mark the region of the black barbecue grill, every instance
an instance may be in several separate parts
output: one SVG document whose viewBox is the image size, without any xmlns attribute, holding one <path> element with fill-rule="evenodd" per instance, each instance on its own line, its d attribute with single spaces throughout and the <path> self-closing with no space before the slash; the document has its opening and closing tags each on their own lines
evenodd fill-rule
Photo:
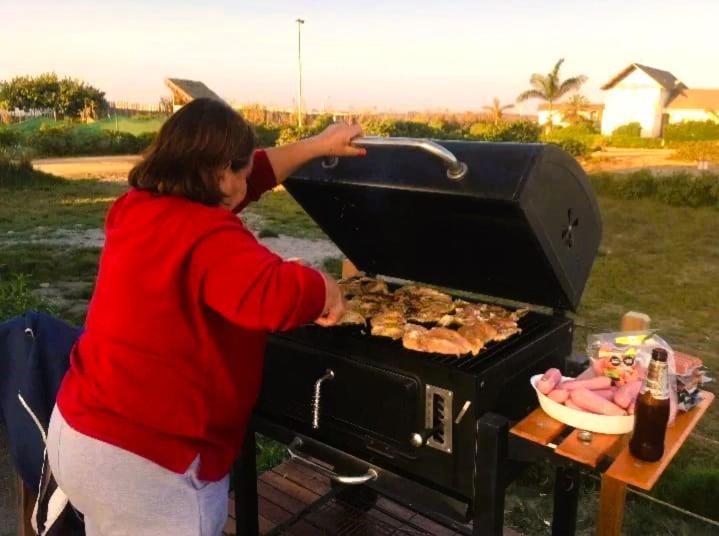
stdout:
<svg viewBox="0 0 719 536">
<path fill-rule="evenodd" d="M 563 368 L 572 346 L 573 323 L 566 313 L 577 308 L 602 236 L 599 209 L 584 172 L 571 156 L 551 145 L 416 140 L 397 138 L 362 138 L 355 143 L 369 148 L 366 158 L 313 161 L 285 182 L 288 191 L 344 253 L 361 271 L 395 280 L 431 285 L 480 300 L 528 304 L 533 310 L 519 321 L 522 333 L 489 345 L 476 356 L 452 357 L 408 351 L 397 341 L 370 336 L 359 329 L 309 326 L 271 337 L 267 348 L 263 387 L 256 413 L 257 430 L 290 444 L 291 455 L 308 463 L 326 462 L 320 469 L 340 483 L 366 483 L 458 528 L 467 520 L 474 520 L 474 534 L 494 534 L 501 525 L 502 498 L 510 471 L 500 469 L 503 445 L 501 419 L 520 420 L 538 404 L 528 378 L 551 367 Z"/>
</svg>

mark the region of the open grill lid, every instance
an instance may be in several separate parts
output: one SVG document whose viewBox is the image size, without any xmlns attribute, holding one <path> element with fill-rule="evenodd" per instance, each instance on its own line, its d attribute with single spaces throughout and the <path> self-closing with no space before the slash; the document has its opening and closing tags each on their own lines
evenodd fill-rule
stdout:
<svg viewBox="0 0 719 536">
<path fill-rule="evenodd" d="M 372 273 L 561 309 L 576 310 L 600 243 L 602 225 L 597 202 L 584 172 L 571 156 L 552 145 L 449 141 L 435 142 L 398 138 L 359 138 L 354 144 L 368 147 L 367 157 L 312 161 L 285 182 L 286 189 L 344 253 L 359 269 Z"/>
</svg>

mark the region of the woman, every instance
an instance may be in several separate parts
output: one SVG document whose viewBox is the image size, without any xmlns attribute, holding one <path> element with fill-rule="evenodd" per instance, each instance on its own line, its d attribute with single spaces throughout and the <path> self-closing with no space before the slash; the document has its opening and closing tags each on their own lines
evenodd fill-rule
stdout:
<svg viewBox="0 0 719 536">
<path fill-rule="evenodd" d="M 253 129 L 225 103 L 200 98 L 182 108 L 165 123 L 141 162 L 129 173 L 130 191 L 115 201 L 106 218 L 106 241 L 84 332 L 71 354 L 71 367 L 61 387 L 51 420 L 47 443 L 50 466 L 57 481 L 74 506 L 84 514 L 88 535 L 220 535 L 227 516 L 228 472 L 239 451 L 260 385 L 265 343 L 267 332 L 291 329 L 312 321 L 324 326 L 335 324 L 343 315 L 344 303 L 336 283 L 324 274 L 295 262 L 286 262 L 259 244 L 234 213 L 280 182 L 305 162 L 321 156 L 356 156 L 365 154 L 349 142 L 362 131 L 357 126 L 333 125 L 318 136 L 283 147 L 254 151 Z"/>
</svg>

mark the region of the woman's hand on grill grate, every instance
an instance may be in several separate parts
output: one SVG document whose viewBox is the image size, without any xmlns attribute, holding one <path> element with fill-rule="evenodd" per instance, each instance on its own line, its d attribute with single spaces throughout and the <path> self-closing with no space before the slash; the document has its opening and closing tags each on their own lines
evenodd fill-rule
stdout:
<svg viewBox="0 0 719 536">
<path fill-rule="evenodd" d="M 315 322 L 321 326 L 326 327 L 335 325 L 343 318 L 346 308 L 346 304 L 341 290 L 333 278 L 322 272 L 325 282 L 326 295 L 325 302 L 325 306 L 322 314 Z"/>
</svg>

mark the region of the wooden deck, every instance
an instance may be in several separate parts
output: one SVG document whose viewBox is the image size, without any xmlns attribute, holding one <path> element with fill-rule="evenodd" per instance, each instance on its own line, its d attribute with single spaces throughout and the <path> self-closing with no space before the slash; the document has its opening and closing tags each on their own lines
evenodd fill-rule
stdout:
<svg viewBox="0 0 719 536">
<path fill-rule="evenodd" d="M 330 535 L 377 536 L 454 536 L 461 534 L 442 526 L 422 515 L 382 496 L 377 496 L 367 487 L 345 487 L 340 491 L 331 487 L 329 479 L 296 462 L 290 461 L 260 475 L 257 482 L 258 493 L 260 534 L 310 536 Z M 229 536 L 235 534 L 234 501 L 230 498 L 230 513 L 224 533 Z M 512 530 L 505 529 L 505 536 L 521 536 Z"/>
</svg>

